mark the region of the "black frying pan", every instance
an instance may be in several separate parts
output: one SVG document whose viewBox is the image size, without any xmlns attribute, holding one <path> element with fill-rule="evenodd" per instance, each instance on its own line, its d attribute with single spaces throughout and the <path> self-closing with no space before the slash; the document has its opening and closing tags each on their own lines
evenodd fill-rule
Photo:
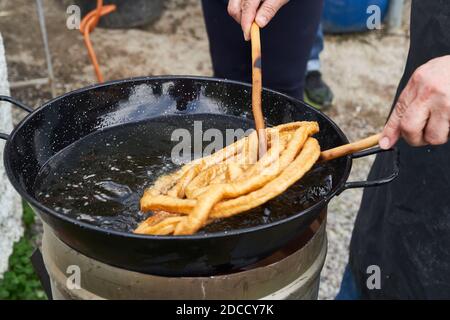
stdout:
<svg viewBox="0 0 450 320">
<path fill-rule="evenodd" d="M 61 96 L 46 103 L 34 111 L 9 97 L 0 97 L 0 100 L 7 101 L 31 113 L 18 125 L 10 135 L 1 134 L 0 138 L 7 140 L 4 156 L 4 162 L 9 179 L 15 188 L 53 230 L 59 238 L 71 247 L 91 257 L 115 266 L 146 273 L 170 276 L 188 276 L 211 275 L 235 270 L 264 258 L 285 245 L 305 230 L 309 225 L 326 207 L 330 198 L 348 188 L 375 186 L 390 182 L 397 176 L 398 168 L 393 159 L 392 175 L 376 181 L 346 182 L 350 172 L 353 158 L 380 152 L 379 148 L 332 161 L 332 185 L 329 193 L 309 207 L 281 220 L 265 224 L 220 232 L 204 233 L 188 236 L 148 236 L 107 229 L 76 219 L 45 206 L 36 199 L 34 187 L 37 175 L 43 165 L 57 153 L 88 135 L 101 130 L 118 128 L 132 123 L 170 116 L 188 117 L 222 115 L 233 121 L 238 118 L 251 121 L 251 89 L 249 85 L 237 82 L 203 77 L 151 77 L 116 81 L 84 88 Z M 323 151 L 349 142 L 339 127 L 325 115 L 301 101 L 271 90 L 263 90 L 263 109 L 267 124 L 275 125 L 293 121 L 305 120 L 318 121 L 321 131 L 317 136 Z"/>
</svg>

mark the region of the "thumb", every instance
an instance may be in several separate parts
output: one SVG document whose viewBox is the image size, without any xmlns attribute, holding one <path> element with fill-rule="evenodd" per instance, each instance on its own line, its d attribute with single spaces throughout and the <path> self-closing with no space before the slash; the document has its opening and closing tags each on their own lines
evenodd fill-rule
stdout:
<svg viewBox="0 0 450 320">
<path fill-rule="evenodd" d="M 265 0 L 262 4 L 257 13 L 255 20 L 259 27 L 261 28 L 265 27 L 268 23 L 275 15 L 282 6 L 288 2 L 287 0 L 282 1 L 278 0 Z"/>
<path fill-rule="evenodd" d="M 398 140 L 400 136 L 400 127 L 402 112 L 400 111 L 404 109 L 399 106 L 399 103 L 397 103 L 382 132 L 381 139 L 380 137 L 379 144 L 382 149 L 388 149 L 392 147 Z"/>
</svg>

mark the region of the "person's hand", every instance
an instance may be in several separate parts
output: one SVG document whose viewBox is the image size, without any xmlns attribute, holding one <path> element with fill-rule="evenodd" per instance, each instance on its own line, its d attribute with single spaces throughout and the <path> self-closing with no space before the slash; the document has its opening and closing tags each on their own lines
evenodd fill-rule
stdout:
<svg viewBox="0 0 450 320">
<path fill-rule="evenodd" d="M 275 15 L 282 6 L 286 4 L 289 0 L 229 0 L 228 7 L 228 13 L 241 25 L 244 35 L 245 40 L 250 40 L 250 31 L 252 23 L 256 22 L 260 28 L 264 28 Z"/>
<path fill-rule="evenodd" d="M 388 121 L 382 133 L 382 136 L 379 142 L 381 148 L 387 149 L 393 146 L 401 136 L 412 146 L 435 145 L 447 143 L 449 137 L 450 115 L 450 55 L 445 56 L 433 59 L 421 66 L 414 72 L 405 88 L 402 92 Z"/>
</svg>

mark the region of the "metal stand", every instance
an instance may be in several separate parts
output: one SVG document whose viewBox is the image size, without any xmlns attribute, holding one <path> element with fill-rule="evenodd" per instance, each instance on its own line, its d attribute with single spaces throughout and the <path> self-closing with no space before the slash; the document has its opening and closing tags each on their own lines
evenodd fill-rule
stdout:
<svg viewBox="0 0 450 320">
<path fill-rule="evenodd" d="M 169 277 L 146 274 L 127 270 L 108 265 L 76 251 L 69 247 L 57 237 L 49 226 L 44 223 L 44 231 L 42 243 L 42 252 L 45 268 L 50 278 L 52 295 L 53 299 L 97 300 L 110 299 L 114 300 L 143 299 L 154 299 L 163 300 L 167 299 L 188 300 L 211 299 L 215 300 L 244 299 L 306 300 L 317 299 L 320 280 L 320 273 L 324 264 L 327 250 L 326 222 L 316 220 L 311 226 L 316 232 L 309 231 L 304 234 L 304 239 L 298 238 L 288 246 L 269 257 L 238 272 L 204 277 Z M 47 279 L 43 283 L 48 284 Z"/>
<path fill-rule="evenodd" d="M 45 266 L 43 258 L 41 251 L 40 251 L 38 247 L 33 253 L 31 257 L 31 262 L 36 273 L 47 296 L 47 299 L 52 300 L 53 300 L 53 296 L 52 295 L 50 278 Z"/>
</svg>

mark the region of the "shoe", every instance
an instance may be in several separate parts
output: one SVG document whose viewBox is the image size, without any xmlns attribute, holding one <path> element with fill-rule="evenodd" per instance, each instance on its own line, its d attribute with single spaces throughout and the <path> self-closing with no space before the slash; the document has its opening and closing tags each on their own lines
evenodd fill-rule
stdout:
<svg viewBox="0 0 450 320">
<path fill-rule="evenodd" d="M 315 108 L 325 110 L 331 107 L 334 96 L 329 86 L 323 81 L 321 73 L 318 71 L 311 71 L 306 74 L 305 83 L 305 97 L 306 101 L 311 103 Z"/>
</svg>

